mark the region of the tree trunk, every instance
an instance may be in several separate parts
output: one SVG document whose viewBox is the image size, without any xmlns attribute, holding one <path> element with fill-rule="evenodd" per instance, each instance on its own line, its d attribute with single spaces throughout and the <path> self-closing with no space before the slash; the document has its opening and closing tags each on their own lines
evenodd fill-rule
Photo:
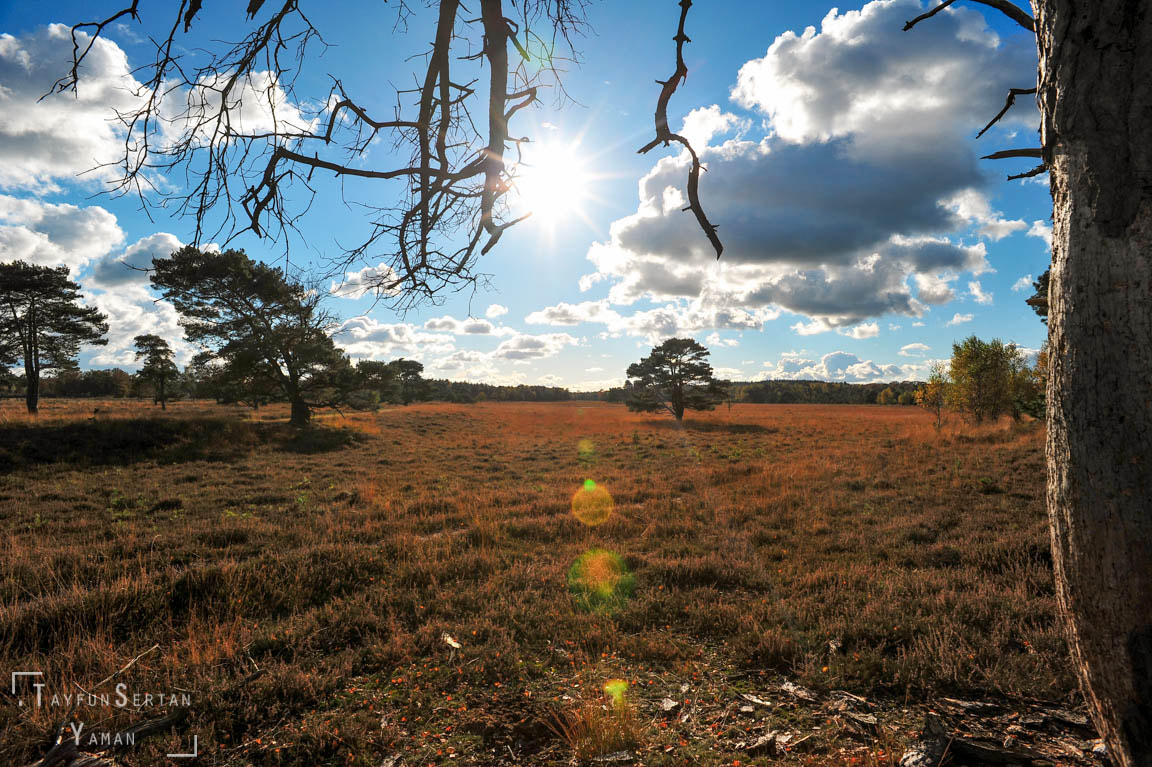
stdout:
<svg viewBox="0 0 1152 767">
<path fill-rule="evenodd" d="M 26 367 L 26 408 L 28 413 L 33 415 L 38 414 L 39 384 L 39 380 L 38 371 L 30 367 Z"/>
<path fill-rule="evenodd" d="M 1117 767 L 1152 766 L 1152 8 L 1139 0 L 1035 0 L 1040 61 L 1038 99 L 1043 113 L 1042 138 L 1054 203 L 1053 262 L 1049 292 L 1048 501 L 1058 600 L 1067 625 L 1073 660 L 1096 723 Z"/>
<path fill-rule="evenodd" d="M 299 427 L 306 426 L 310 421 L 310 408 L 302 399 L 296 398 L 291 400 L 291 415 L 290 424 Z"/>
<path fill-rule="evenodd" d="M 160 403 L 162 410 L 166 410 L 165 385 L 164 378 L 160 378 L 158 387 L 159 391 L 159 397 Z"/>
</svg>

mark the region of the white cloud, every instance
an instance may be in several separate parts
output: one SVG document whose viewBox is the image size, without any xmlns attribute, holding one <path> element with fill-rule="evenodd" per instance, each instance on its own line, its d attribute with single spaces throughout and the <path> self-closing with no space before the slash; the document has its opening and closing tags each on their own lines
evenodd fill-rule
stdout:
<svg viewBox="0 0 1152 767">
<path fill-rule="evenodd" d="M 722 338 L 718 332 L 713 332 L 706 337 L 706 344 L 710 346 L 727 347 L 735 347 L 739 346 L 739 340 L 732 338 Z"/>
<path fill-rule="evenodd" d="M 837 351 L 825 355 L 818 360 L 806 357 L 803 352 L 789 352 L 782 355 L 777 363 L 764 363 L 769 370 L 768 376 L 775 379 L 840 381 L 858 383 L 899 380 L 912 380 L 921 375 L 922 364 L 883 364 L 868 360 L 861 360 L 857 355 L 842 351 Z"/>
<path fill-rule="evenodd" d="M 347 351 L 351 357 L 359 359 L 373 359 L 388 360 L 403 357 L 424 361 L 425 355 L 450 353 L 455 349 L 453 337 L 445 334 L 424 332 L 409 323 L 382 323 L 371 317 L 361 316 L 346 320 L 334 334 L 335 342 Z"/>
<path fill-rule="evenodd" d="M 944 275 L 988 271 L 985 244 L 961 245 L 952 238 L 972 226 L 992 240 L 1020 230 L 1023 222 L 1005 221 L 979 191 L 988 183 L 969 136 L 985 112 L 995 114 L 1007 86 L 1034 73 L 1034 51 L 1014 37 L 999 41 L 975 10 L 952 9 L 910 34 L 900 31 L 904 21 L 923 10 L 917 0 L 886 0 L 868 3 L 861 11 L 829 12 L 820 29 L 778 36 L 764 57 L 747 63 L 740 72 L 732 100 L 766 115 L 767 135 L 761 139 L 737 138 L 696 148 L 709 171 L 701 179 L 701 199 L 725 242 L 725 255 L 719 263 L 692 215 L 682 212 L 688 159 L 682 154 L 662 157 L 640 181 L 637 211 L 611 224 L 608 241 L 595 244 L 587 254 L 597 271 L 581 279 L 581 290 L 610 279 L 609 301 L 613 306 L 642 300 L 699 302 L 751 310 L 786 310 L 810 318 L 797 328 L 805 331 L 848 327 L 888 313 L 919 317 L 930 303 L 942 303 L 955 297 Z M 714 105 L 691 114 L 700 136 L 731 130 L 737 120 Z M 1025 125 L 1036 121 L 1035 111 L 1027 106 L 1010 118 Z M 917 278 L 918 297 L 909 290 L 910 276 Z"/>
<path fill-rule="evenodd" d="M 525 317 L 525 322 L 532 324 L 541 324 L 563 326 L 572 326 L 587 322 L 600 322 L 615 326 L 619 324 L 621 320 L 620 314 L 610 308 L 607 299 L 597 301 L 587 301 L 574 304 L 563 302 L 531 313 Z"/>
<path fill-rule="evenodd" d="M 62 93 L 40 100 L 58 78 L 67 73 L 73 51 L 69 26 L 53 24 L 18 37 L 0 33 L 0 155 L 0 189 L 24 189 L 38 194 L 59 191 L 61 181 L 76 182 L 77 176 L 123 155 L 123 138 L 113 110 L 128 111 L 140 102 L 131 94 L 140 85 L 131 75 L 126 55 L 115 43 L 103 37 L 97 40 L 85 59 L 82 78 L 76 94 Z M 92 183 L 116 177 L 116 169 L 103 168 L 82 177 Z M 88 36 L 82 31 L 77 34 L 81 46 L 87 45 Z"/>
<path fill-rule="evenodd" d="M 1051 225 L 1041 220 L 1035 220 L 1028 231 L 1027 235 L 1043 239 L 1050 249 L 1052 245 L 1052 229 Z"/>
<path fill-rule="evenodd" d="M 136 335 L 151 333 L 166 339 L 175 353 L 177 364 L 183 366 L 190 361 L 196 350 L 183 340 L 183 331 L 178 322 L 179 316 L 172 304 L 163 300 L 157 300 L 144 286 L 127 284 L 116 286 L 115 290 L 86 293 L 83 298 L 86 304 L 94 306 L 107 315 L 109 328 L 106 346 L 97 347 L 87 362 L 94 367 L 118 366 L 134 369 L 139 365 L 135 358 L 134 339 Z"/>
<path fill-rule="evenodd" d="M 485 316 L 490 319 L 494 319 L 508 313 L 508 308 L 500 304 L 495 304 L 495 303 L 488 306 L 485 313 Z"/>
<path fill-rule="evenodd" d="M 73 273 L 92 260 L 102 257 L 121 244 L 123 235 L 115 216 L 99 206 L 80 207 L 70 204 L 58 204 L 0 194 L 0 261 L 22 261 L 47 266 L 67 265 Z"/>
<path fill-rule="evenodd" d="M 688 335 L 706 330 L 760 330 L 765 322 L 776 318 L 780 312 L 772 309 L 751 309 L 728 306 L 722 297 L 707 296 L 693 301 L 677 300 L 655 308 L 635 312 L 630 315 L 622 315 L 611 307 L 609 299 L 581 302 L 576 304 L 560 303 L 529 314 L 524 320 L 529 323 L 570 326 L 582 323 L 600 323 L 606 326 L 609 336 L 624 334 L 641 337 L 653 342 L 678 335 Z"/>
<path fill-rule="evenodd" d="M 931 347 L 922 343 L 917 342 L 902 346 L 899 352 L 900 356 L 913 357 L 922 357 L 925 352 L 930 351 Z"/>
<path fill-rule="evenodd" d="M 969 293 L 978 304 L 989 305 L 993 303 L 993 295 L 985 291 L 982 287 L 980 282 L 977 280 L 968 282 Z"/>
<path fill-rule="evenodd" d="M 503 326 L 497 327 L 487 319 L 473 318 L 457 319 L 448 315 L 430 319 L 423 324 L 426 330 L 452 333 L 458 335 L 510 335 L 516 333 L 514 329 Z"/>
<path fill-rule="evenodd" d="M 927 304 L 936 305 L 947 303 L 955 298 L 955 293 L 949 283 L 958 277 L 954 274 L 947 274 L 940 276 L 925 274 L 918 274 L 914 276 L 914 281 L 917 287 L 917 296 L 919 300 Z"/>
<path fill-rule="evenodd" d="M 369 294 L 378 298 L 396 295 L 399 291 L 395 288 L 386 288 L 396 279 L 396 273 L 386 262 L 381 262 L 375 266 L 366 266 L 359 270 L 346 272 L 342 280 L 332 282 L 328 292 L 335 297 L 347 299 L 357 299 Z"/>
<path fill-rule="evenodd" d="M 1023 292 L 1033 289 L 1033 284 L 1034 280 L 1033 275 L 1030 273 L 1023 276 L 1013 283 L 1011 289 L 1015 292 Z"/>
<path fill-rule="evenodd" d="M 953 317 L 946 325 L 953 326 L 970 322 L 974 319 L 974 315 L 970 313 L 966 314 L 956 313 Z"/>
<path fill-rule="evenodd" d="M 863 323 L 850 328 L 836 328 L 838 334 L 857 339 L 865 339 L 875 337 L 879 335 L 879 327 L 877 322 Z"/>
<path fill-rule="evenodd" d="M 994 241 L 998 241 L 1014 233 L 1028 228 L 1028 224 L 1022 220 L 1004 220 L 999 212 L 993 210 L 985 194 L 976 189 L 969 189 L 942 203 L 952 209 L 962 218 L 978 226 L 978 234 Z"/>
<path fill-rule="evenodd" d="M 701 147 L 709 144 L 714 136 L 724 134 L 736 127 L 746 127 L 747 121 L 740 118 L 734 114 L 723 112 L 717 104 L 694 109 L 685 117 L 680 132 L 695 147 Z"/>
<path fill-rule="evenodd" d="M 181 241 L 174 235 L 164 232 L 159 232 L 143 238 L 129 246 L 120 254 L 108 253 L 91 264 L 91 282 L 100 287 L 114 287 L 135 283 L 148 285 L 148 274 L 145 270 L 151 269 L 153 259 L 166 258 L 182 246 Z"/>
<path fill-rule="evenodd" d="M 565 333 L 554 333 L 537 335 L 522 334 L 511 337 L 502 342 L 498 346 L 491 354 L 492 358 L 516 361 L 536 360 L 553 356 L 561 351 L 565 346 L 579 344 L 579 339 Z"/>
</svg>

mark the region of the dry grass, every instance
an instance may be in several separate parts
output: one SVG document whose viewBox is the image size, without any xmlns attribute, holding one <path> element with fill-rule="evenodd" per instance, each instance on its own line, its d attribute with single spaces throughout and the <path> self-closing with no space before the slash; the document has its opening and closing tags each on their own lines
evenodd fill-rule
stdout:
<svg viewBox="0 0 1152 767">
<path fill-rule="evenodd" d="M 902 703 L 941 694 L 1066 699 L 1075 688 L 1057 624 L 1043 505 L 1043 433 L 1037 424 L 934 431 L 929 414 L 909 408 L 738 405 L 676 424 L 597 403 L 422 405 L 348 417 L 321 413 L 318 427 L 297 435 L 283 425 L 287 412 L 173 403 L 165 415 L 143 403 L 47 403 L 39 419 L 27 419 L 9 401 L 0 410 L 0 655 L 4 669 L 40 669 L 52 689 L 192 691 L 189 728 L 126 752 L 125 765 L 153 765 L 196 732 L 204 765 L 376 765 L 396 751 L 410 764 L 567 764 L 573 751 L 543 723 L 598 680 L 628 679 L 643 718 L 662 697 L 694 700 L 693 717 L 657 721 L 644 736 L 643 764 L 731 764 L 752 722 L 707 713 L 710 704 L 785 675 L 817 690 L 841 689 Z M 17 706 L 6 692 L 0 700 L 0 763 L 29 762 L 67 710 Z M 602 609 L 582 609 L 569 571 L 581 555 L 595 549 L 615 552 L 626 566 L 629 592 Z M 114 729 L 150 715 L 112 707 L 81 712 L 89 728 Z M 599 497 L 586 525 L 572 511 L 588 478 L 613 501 L 605 521 Z M 99 689 L 90 688 L 155 643 L 162 647 Z M 833 744 L 813 739 L 808 764 L 831 758 Z M 779 710 L 754 725 L 784 726 Z"/>
</svg>

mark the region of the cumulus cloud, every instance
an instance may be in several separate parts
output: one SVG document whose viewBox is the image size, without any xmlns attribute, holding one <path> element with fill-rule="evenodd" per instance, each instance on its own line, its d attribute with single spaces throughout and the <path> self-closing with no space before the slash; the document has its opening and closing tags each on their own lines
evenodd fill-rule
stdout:
<svg viewBox="0 0 1152 767">
<path fill-rule="evenodd" d="M 683 300 L 671 301 L 662 306 L 623 315 L 611 308 L 610 299 L 572 304 L 562 302 L 529 314 L 525 319 L 527 323 L 568 326 L 584 323 L 599 323 L 605 325 L 610 336 L 625 334 L 643 337 L 652 342 L 679 335 L 688 335 L 705 330 L 760 330 L 767 321 L 777 318 L 779 312 L 772 309 L 753 309 L 729 306 L 723 300 L 707 296 L 693 301 Z"/>
<path fill-rule="evenodd" d="M 987 196 L 979 190 L 969 188 L 944 203 L 951 208 L 962 218 L 976 225 L 978 234 L 991 240 L 998 241 L 1016 232 L 1028 229 L 1028 224 L 1022 220 L 1005 220 L 999 212 L 993 210 Z"/>
<path fill-rule="evenodd" d="M 587 322 L 600 322 L 610 325 L 617 325 L 621 320 L 621 316 L 615 311 L 611 309 L 607 300 L 587 301 L 574 304 L 563 302 L 531 313 L 525 317 L 525 322 L 532 324 L 539 324 L 565 326 L 572 326 Z"/>
<path fill-rule="evenodd" d="M 1040 220 L 1034 220 L 1028 231 L 1028 235 L 1042 239 L 1050 248 L 1052 245 L 1052 228 L 1050 224 Z"/>
<path fill-rule="evenodd" d="M 139 364 L 135 358 L 134 337 L 149 332 L 167 340 L 175 353 L 177 365 L 186 365 L 197 350 L 183 340 L 183 331 L 179 324 L 179 316 L 173 305 L 166 301 L 156 300 L 148 290 L 138 285 L 122 285 L 113 290 L 85 293 L 84 302 L 106 314 L 109 328 L 106 346 L 100 348 L 87 360 L 93 367 L 110 366 L 136 368 Z"/>
<path fill-rule="evenodd" d="M 490 319 L 494 319 L 508 313 L 508 308 L 500 304 L 494 304 L 489 305 L 485 313 L 485 316 Z"/>
<path fill-rule="evenodd" d="M 822 356 L 819 360 L 809 358 L 802 352 L 787 352 L 782 355 L 777 363 L 766 363 L 768 377 L 775 379 L 841 381 L 855 383 L 914 379 L 921 373 L 921 364 L 884 364 L 862 359 L 850 352 L 836 351 Z"/>
<path fill-rule="evenodd" d="M 39 101 L 60 75 L 67 73 L 72 53 L 71 28 L 54 23 L 19 37 L 0 33 L 0 125 L 0 188 L 29 190 L 37 194 L 58 191 L 60 181 L 75 181 L 78 175 L 117 158 L 123 151 L 123 142 L 113 110 L 128 111 L 139 103 L 133 93 L 140 85 L 131 75 L 126 55 L 113 41 L 98 38 L 85 60 L 83 77 L 76 94 L 61 94 Z M 84 177 L 95 182 L 115 176 L 115 169 L 99 169 Z M 87 45 L 88 36 L 83 32 L 77 33 L 81 46 Z"/>
<path fill-rule="evenodd" d="M 978 304 L 989 305 L 993 303 L 993 295 L 985 291 L 978 280 L 968 282 L 969 293 Z"/>
<path fill-rule="evenodd" d="M 342 280 L 332 282 L 329 288 L 329 293 L 335 297 L 347 299 L 357 299 L 369 294 L 377 298 L 391 296 L 397 293 L 396 289 L 387 290 L 380 287 L 381 283 L 387 284 L 395 278 L 395 272 L 388 264 L 382 262 L 375 266 L 366 266 L 359 270 L 346 272 Z"/>
<path fill-rule="evenodd" d="M 900 356 L 913 357 L 922 357 L 926 351 L 930 351 L 931 346 L 917 342 L 902 346 L 899 352 Z"/>
<path fill-rule="evenodd" d="M 400 356 L 421 360 L 428 354 L 445 354 L 455 350 L 454 341 L 451 335 L 424 332 L 409 323 L 382 323 L 371 317 L 361 316 L 346 320 L 334 334 L 335 341 L 348 352 L 351 357 L 366 359 L 394 359 Z"/>
<path fill-rule="evenodd" d="M 966 314 L 956 313 L 946 325 L 953 326 L 970 322 L 974 319 L 974 315 L 970 313 Z"/>
<path fill-rule="evenodd" d="M 877 322 L 863 323 L 850 328 L 838 328 L 836 333 L 856 339 L 864 339 L 876 337 L 879 333 L 879 326 Z"/>
<path fill-rule="evenodd" d="M 129 246 L 121 253 L 108 253 L 91 264 L 91 281 L 99 287 L 108 288 L 132 284 L 148 284 L 148 275 L 144 270 L 151 269 L 153 260 L 171 256 L 173 252 L 181 248 L 183 243 L 175 236 L 169 233 L 160 232 L 141 239 Z"/>
<path fill-rule="evenodd" d="M 553 333 L 540 335 L 522 334 L 511 337 L 500 343 L 491 354 L 493 358 L 514 361 L 522 361 L 542 359 L 553 356 L 561 351 L 565 346 L 578 344 L 580 340 L 566 333 Z"/>
<path fill-rule="evenodd" d="M 74 273 L 88 262 L 105 255 L 123 242 L 123 234 L 114 215 L 99 206 L 81 207 L 70 204 L 58 204 L 0 194 L 0 261 L 12 261 L 21 260 L 39 265 L 52 266 L 66 265 Z"/>
<path fill-rule="evenodd" d="M 955 298 L 955 293 L 949 283 L 957 278 L 956 274 L 947 274 L 942 276 L 927 274 L 917 274 L 914 279 L 917 289 L 918 299 L 926 304 L 937 305 L 947 303 Z"/>
<path fill-rule="evenodd" d="M 515 333 L 513 329 L 502 326 L 498 327 L 488 320 L 476 318 L 457 319 L 448 315 L 427 320 L 423 326 L 427 330 L 446 332 L 458 335 L 507 335 Z"/>
<path fill-rule="evenodd" d="M 608 279 L 613 306 L 642 300 L 711 301 L 751 309 L 783 309 L 819 321 L 824 328 L 845 328 L 888 313 L 919 317 L 929 305 L 954 298 L 945 275 L 987 271 L 985 243 L 961 245 L 954 236 L 970 229 L 980 237 L 996 240 L 1022 228 L 1024 222 L 1006 221 L 992 209 L 981 190 L 987 184 L 968 133 L 985 113 L 994 114 L 1008 85 L 1034 74 L 1034 51 L 1015 37 L 1001 42 L 976 11 L 950 8 L 912 36 L 900 31 L 904 21 L 923 10 L 917 0 L 876 0 L 859 11 L 828 13 L 820 28 L 780 35 L 763 57 L 743 65 L 732 93 L 733 101 L 766 117 L 767 135 L 756 140 L 745 135 L 697 148 L 709 171 L 701 179 L 701 196 L 726 245 L 719 265 L 692 216 L 682 211 L 688 158 L 683 154 L 661 158 L 640 182 L 638 211 L 611 224 L 608 241 L 594 245 L 587 255 L 597 270 L 581 279 L 582 290 Z M 745 124 L 716 106 L 692 112 L 684 127 L 716 139 Z M 1037 118 L 1028 105 L 1011 119 L 1030 124 Z M 909 283 L 915 281 L 921 292 L 913 296 Z"/>
<path fill-rule="evenodd" d="M 1023 276 L 1014 282 L 1011 288 L 1013 292 L 1023 292 L 1033 289 L 1033 284 L 1034 280 L 1033 275 L 1030 273 Z"/>
</svg>

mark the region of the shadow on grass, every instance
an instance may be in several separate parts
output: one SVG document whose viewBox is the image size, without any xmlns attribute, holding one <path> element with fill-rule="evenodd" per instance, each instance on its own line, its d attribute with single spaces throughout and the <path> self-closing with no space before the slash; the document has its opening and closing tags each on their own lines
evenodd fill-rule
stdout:
<svg viewBox="0 0 1152 767">
<path fill-rule="evenodd" d="M 352 444 L 359 438 L 352 430 L 318 426 L 296 429 L 285 424 L 244 422 L 220 418 L 140 418 L 43 424 L 25 423 L 0 426 L 0 473 L 6 473 L 26 466 L 65 463 L 79 466 L 124 465 L 145 461 L 167 464 L 195 461 L 234 461 L 257 447 L 266 446 L 286 452 L 310 454 L 333 451 Z"/>
<path fill-rule="evenodd" d="M 744 424 L 709 421 L 696 421 L 688 420 L 678 423 L 673 420 L 653 420 L 647 422 L 647 425 L 655 428 L 676 431 L 684 430 L 698 432 L 744 434 L 756 434 L 777 433 L 779 429 L 772 427 L 767 427 L 757 424 Z"/>
</svg>

